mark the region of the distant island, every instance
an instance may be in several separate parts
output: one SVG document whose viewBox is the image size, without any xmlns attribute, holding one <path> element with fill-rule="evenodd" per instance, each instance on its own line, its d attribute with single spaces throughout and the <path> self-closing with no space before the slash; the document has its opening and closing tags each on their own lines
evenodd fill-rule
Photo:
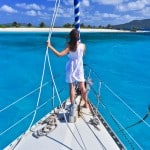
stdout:
<svg viewBox="0 0 150 150">
<path fill-rule="evenodd" d="M 112 29 L 123 30 L 127 30 L 136 32 L 138 30 L 150 30 L 150 19 L 144 19 L 142 20 L 134 20 L 127 23 L 117 25 L 113 25 L 109 24 L 106 26 L 102 26 L 100 25 L 96 27 L 97 26 L 86 25 L 82 23 L 81 22 L 80 27 L 84 29 L 84 28 L 91 29 Z M 0 28 L 13 28 L 11 27 L 18 28 L 23 28 L 21 27 L 29 28 L 33 27 L 35 28 L 39 27 L 37 28 L 42 28 L 49 27 L 43 22 L 39 23 L 39 25 L 37 26 L 33 25 L 30 23 L 19 23 L 15 21 L 14 22 L 6 24 L 0 24 Z M 73 28 L 74 24 L 67 23 L 65 24 L 64 25 L 60 27 L 59 25 L 59 27 L 55 26 L 55 28 Z"/>
<path fill-rule="evenodd" d="M 142 20 L 134 20 L 130 22 L 123 24 L 117 25 L 113 25 L 112 28 L 117 29 L 131 30 L 135 31 L 133 30 L 150 30 L 150 19 L 144 19 Z"/>
</svg>

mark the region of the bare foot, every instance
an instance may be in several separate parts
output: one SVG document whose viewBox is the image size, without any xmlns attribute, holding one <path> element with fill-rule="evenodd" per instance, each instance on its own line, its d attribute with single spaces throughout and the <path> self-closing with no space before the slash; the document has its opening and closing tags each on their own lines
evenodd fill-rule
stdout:
<svg viewBox="0 0 150 150">
<path fill-rule="evenodd" d="M 89 108 L 89 104 L 86 102 L 84 105 L 85 108 Z"/>
</svg>

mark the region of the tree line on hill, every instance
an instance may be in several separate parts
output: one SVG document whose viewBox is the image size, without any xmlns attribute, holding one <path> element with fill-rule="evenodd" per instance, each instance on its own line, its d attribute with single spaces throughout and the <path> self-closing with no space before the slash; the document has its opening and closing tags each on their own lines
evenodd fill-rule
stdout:
<svg viewBox="0 0 150 150">
<path fill-rule="evenodd" d="M 107 29 L 113 29 L 124 30 L 128 30 L 136 32 L 138 30 L 150 30 L 150 19 L 145 19 L 141 20 L 134 20 L 127 23 L 117 25 L 113 25 L 109 24 L 106 26 L 102 26 L 100 25 L 97 27 L 89 25 L 84 25 L 82 22 L 81 25 L 80 24 L 81 28 L 92 28 Z M 73 25 L 68 23 L 63 26 L 65 27 L 72 27 Z"/>
<path fill-rule="evenodd" d="M 42 22 L 37 26 L 32 25 L 31 23 L 25 24 L 19 23 L 15 21 L 13 23 L 7 24 L 0 24 L 1 29 L 2 28 L 11 27 L 38 27 L 42 28 L 45 27 L 49 27 L 43 22 Z M 97 27 L 96 26 L 86 25 L 83 23 L 81 23 L 80 26 L 82 28 L 98 28 L 105 29 L 103 28 L 111 29 L 111 25 L 109 24 L 106 26 L 101 26 L 101 25 Z M 67 28 L 73 28 L 74 26 L 74 24 L 67 23 L 62 26 L 60 27 Z"/>
<path fill-rule="evenodd" d="M 108 24 L 109 25 L 103 26 L 99 25 L 99 26 L 86 25 L 83 23 L 80 24 L 80 27 L 83 28 L 91 28 L 106 29 L 111 29 L 126 30 L 136 31 L 137 30 L 150 30 L 150 19 L 146 19 L 142 20 L 134 20 L 130 22 L 123 24 L 116 25 L 112 25 Z M 44 27 L 48 27 L 44 22 L 40 22 L 38 26 L 35 26 L 30 23 L 26 24 L 17 23 L 16 20 L 15 22 L 8 24 L 0 24 L 1 29 L 2 28 L 9 27 L 38 27 L 42 28 Z M 74 26 L 74 24 L 67 23 L 62 26 L 60 27 L 69 28 L 73 28 Z"/>
<path fill-rule="evenodd" d="M 31 24 L 33 23 L 24 24 L 18 23 L 17 23 L 15 20 L 13 23 L 7 24 L 0 24 L 1 29 L 2 28 L 11 27 L 37 27 Z M 43 22 L 41 22 L 38 27 L 43 28 L 41 27 L 46 27 L 45 23 Z"/>
</svg>

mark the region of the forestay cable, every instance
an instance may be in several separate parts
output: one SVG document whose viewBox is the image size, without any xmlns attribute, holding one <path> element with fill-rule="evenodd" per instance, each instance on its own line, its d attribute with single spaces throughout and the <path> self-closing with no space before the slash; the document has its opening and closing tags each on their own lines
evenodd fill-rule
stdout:
<svg viewBox="0 0 150 150">
<path fill-rule="evenodd" d="M 35 119 L 36 113 L 37 112 L 40 100 L 41 94 L 43 83 L 44 76 L 45 72 L 46 61 L 48 56 L 48 47 L 47 47 L 44 59 L 43 69 L 42 74 L 42 78 L 41 79 L 39 92 L 38 99 L 37 101 L 35 110 L 32 112 L 34 113 L 32 119 L 28 128 L 27 131 L 30 130 L 31 130 L 32 125 Z M 56 19 L 55 15 L 58 13 L 54 13 L 57 11 L 59 10 L 55 8 L 59 7 L 57 5 L 57 1 L 59 0 L 56 0 L 54 12 L 53 17 L 52 18 L 52 22 L 56 21 L 53 19 L 54 17 Z M 17 144 L 16 146 L 15 144 L 15 147 L 19 144 L 24 134 L 20 137 L 19 141 L 20 140 Z M 49 33 L 49 38 L 51 35 L 50 34 L 50 30 Z M 53 24 L 54 26 L 54 23 Z"/>
<path fill-rule="evenodd" d="M 39 105 L 39 103 L 41 95 L 43 81 L 45 72 L 45 69 L 47 57 L 48 57 L 49 60 L 48 49 L 48 47 L 47 47 L 45 55 L 43 69 L 41 81 L 40 85 L 40 89 L 37 102 L 35 112 L 34 110 L 34 114 L 28 129 L 31 129 L 31 127 L 35 119 L 36 114 L 38 105 Z M 53 29 L 57 14 L 60 2 L 60 0 L 56 0 L 55 5 L 54 11 L 51 23 L 51 28 L 49 28 L 49 32 L 48 39 L 49 41 L 51 36 L 52 30 Z"/>
</svg>

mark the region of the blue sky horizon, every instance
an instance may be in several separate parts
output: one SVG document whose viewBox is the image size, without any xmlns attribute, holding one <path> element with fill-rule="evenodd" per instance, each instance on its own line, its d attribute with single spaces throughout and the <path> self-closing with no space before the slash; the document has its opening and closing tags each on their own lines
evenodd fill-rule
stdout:
<svg viewBox="0 0 150 150">
<path fill-rule="evenodd" d="M 108 0 L 110 1 L 104 0 L 80 0 L 80 17 L 81 23 L 83 23 L 86 25 L 98 26 L 100 25 L 105 26 L 109 24 L 114 25 L 125 23 L 130 22 L 128 21 L 136 20 L 149 19 L 150 17 L 150 0 Z M 20 0 L 8 0 L 6 1 L 0 1 L 0 24 L 11 23 L 15 21 L 19 23 L 30 23 L 34 25 L 38 25 L 41 23 L 39 22 L 44 22 L 47 26 L 51 24 L 50 23 L 53 13 L 55 4 L 55 0 Z M 55 26 L 61 26 L 67 23 L 73 24 L 74 22 L 74 11 L 73 0 L 60 0 L 60 5 L 56 21 Z"/>
</svg>

